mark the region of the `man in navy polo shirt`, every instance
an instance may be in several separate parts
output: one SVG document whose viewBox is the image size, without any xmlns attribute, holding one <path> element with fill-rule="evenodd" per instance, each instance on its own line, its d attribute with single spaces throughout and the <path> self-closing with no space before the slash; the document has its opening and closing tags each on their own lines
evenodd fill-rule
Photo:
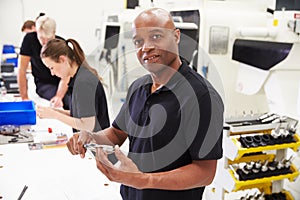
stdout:
<svg viewBox="0 0 300 200">
<path fill-rule="evenodd" d="M 201 199 L 205 186 L 210 184 L 214 178 L 218 159 L 222 158 L 223 101 L 219 95 L 210 83 L 192 69 L 188 65 L 179 55 L 178 46 L 180 39 L 180 31 L 175 26 L 169 13 L 163 9 L 151 8 L 140 13 L 133 22 L 133 40 L 136 50 L 137 57 L 144 68 L 148 70 L 149 74 L 137 79 L 129 88 L 126 100 L 111 127 L 97 133 L 81 133 L 70 138 L 67 144 L 71 154 L 80 154 L 83 158 L 86 150 L 81 145 L 91 140 L 99 144 L 115 145 L 115 154 L 120 162 L 114 166 L 107 158 L 108 152 L 101 148 L 96 148 L 96 157 L 97 167 L 109 180 L 121 183 L 121 195 L 124 200 L 197 200 Z M 117 145 L 122 145 L 127 137 L 129 141 L 129 152 L 128 157 L 122 153 Z"/>
<path fill-rule="evenodd" d="M 40 16 L 36 22 L 36 32 L 27 33 L 24 37 L 21 47 L 20 52 L 20 63 L 18 71 L 18 81 L 20 93 L 22 100 L 29 100 L 28 93 L 26 74 L 27 67 L 30 61 L 31 64 L 32 74 L 34 78 L 34 82 L 36 86 L 36 93 L 41 97 L 48 100 L 52 103 L 54 107 L 64 107 L 65 109 L 69 109 L 69 101 L 70 95 L 66 94 L 68 87 L 69 78 L 61 79 L 56 76 L 52 76 L 50 71 L 43 63 L 40 57 L 40 53 L 42 46 L 46 44 L 50 40 L 56 38 L 63 39 L 60 37 L 55 35 L 56 27 L 56 23 L 52 18 L 45 16 Z"/>
</svg>

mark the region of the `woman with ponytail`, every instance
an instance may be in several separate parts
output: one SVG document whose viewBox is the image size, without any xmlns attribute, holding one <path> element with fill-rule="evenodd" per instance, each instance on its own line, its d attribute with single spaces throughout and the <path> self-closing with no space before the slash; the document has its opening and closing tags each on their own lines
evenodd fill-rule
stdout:
<svg viewBox="0 0 300 200">
<path fill-rule="evenodd" d="M 37 111 L 37 115 L 41 118 L 50 118 L 59 120 L 73 128 L 74 132 L 82 130 L 91 131 L 99 131 L 109 126 L 109 118 L 106 97 L 103 86 L 101 82 L 101 78 L 98 76 L 97 71 L 86 62 L 84 53 L 78 42 L 73 39 L 64 40 L 60 39 L 52 39 L 41 49 L 41 57 L 43 62 L 50 70 L 52 75 L 55 75 L 61 78 L 70 77 L 70 81 L 68 85 L 68 92 L 71 96 L 70 103 L 70 110 L 64 110 L 48 107 L 42 107 L 38 106 Z"/>
</svg>

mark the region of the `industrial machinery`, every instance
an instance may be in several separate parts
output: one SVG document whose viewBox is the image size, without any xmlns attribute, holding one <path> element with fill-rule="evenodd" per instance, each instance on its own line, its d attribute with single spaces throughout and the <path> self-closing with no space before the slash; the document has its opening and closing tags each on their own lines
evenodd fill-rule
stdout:
<svg viewBox="0 0 300 200">
<path fill-rule="evenodd" d="M 146 74 L 148 72 L 140 66 L 140 64 L 137 60 L 134 47 L 132 43 L 131 32 L 131 23 L 135 15 L 140 12 L 137 8 L 136 10 L 126 10 L 122 13 L 108 16 L 101 29 L 101 36 L 99 48 L 93 61 L 94 62 L 93 66 L 97 66 L 100 75 L 104 78 L 104 82 L 107 86 L 108 99 L 115 95 L 120 99 L 125 98 L 125 94 L 131 82 L 142 75 Z M 191 68 L 195 70 L 210 81 L 222 96 L 224 97 L 223 85 L 217 70 L 211 59 L 205 51 L 200 45 L 199 41 L 200 35 L 200 9 L 189 9 L 187 10 L 176 10 L 170 11 L 175 23 L 176 28 L 180 29 L 181 35 L 179 46 L 179 55 L 189 63 Z M 119 94 L 115 94 L 117 90 Z M 123 97 L 119 97 L 120 93 Z"/>
</svg>

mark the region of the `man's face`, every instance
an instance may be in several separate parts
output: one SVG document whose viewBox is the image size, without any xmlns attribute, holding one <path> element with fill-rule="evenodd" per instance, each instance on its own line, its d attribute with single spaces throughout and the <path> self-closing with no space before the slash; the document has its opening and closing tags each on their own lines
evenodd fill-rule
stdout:
<svg viewBox="0 0 300 200">
<path fill-rule="evenodd" d="M 48 35 L 44 33 L 45 32 L 41 30 L 37 30 L 37 36 L 39 41 L 42 46 L 44 45 L 50 40 L 55 38 L 55 34 L 49 35 L 48 33 Z"/>
<path fill-rule="evenodd" d="M 162 70 L 166 67 L 172 67 L 172 62 L 176 59 L 178 52 L 178 44 L 179 40 L 178 39 L 180 35 L 178 30 L 174 29 L 173 30 L 165 28 L 155 27 L 144 27 L 140 28 L 136 27 L 133 30 L 133 42 L 135 46 L 136 50 L 137 57 L 139 61 L 148 71 L 153 73 L 158 72 Z"/>
</svg>

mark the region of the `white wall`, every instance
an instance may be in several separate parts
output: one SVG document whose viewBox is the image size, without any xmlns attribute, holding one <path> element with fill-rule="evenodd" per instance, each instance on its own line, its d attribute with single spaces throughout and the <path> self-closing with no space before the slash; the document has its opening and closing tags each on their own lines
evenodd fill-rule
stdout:
<svg viewBox="0 0 300 200">
<path fill-rule="evenodd" d="M 240 93 L 235 90 L 239 64 L 237 61 L 232 60 L 232 50 L 235 39 L 239 38 L 244 39 L 265 40 L 269 41 L 290 42 L 299 42 L 299 37 L 287 28 L 287 18 L 292 20 L 291 13 L 283 12 L 284 13 L 277 12 L 273 15 L 267 12 L 267 8 L 275 9 L 276 0 L 222 0 L 184 1 L 174 1 L 163 0 L 159 1 L 153 1 L 159 6 L 175 10 L 194 9 L 198 7 L 201 11 L 200 38 L 200 44 L 208 53 L 209 45 L 210 26 L 224 26 L 229 28 L 229 37 L 228 50 L 227 54 L 220 55 L 212 54 L 210 56 L 217 68 L 223 82 L 225 93 L 225 99 L 226 117 L 248 114 L 252 112 L 255 113 L 263 113 L 269 111 L 268 100 L 263 89 L 263 88 L 254 95 L 245 95 Z M 240 28 L 258 28 L 275 29 L 278 33 L 276 37 L 243 37 L 238 34 Z M 278 26 L 276 28 L 273 23 L 274 18 L 279 20 Z M 255 81 L 255 77 L 253 77 L 253 81 Z"/>
<path fill-rule="evenodd" d="M 231 0 L 219 1 L 215 0 L 193 1 L 186 1 L 177 4 L 178 1 L 166 1 L 156 1 L 156 3 L 163 7 L 176 10 L 199 8 L 200 10 L 200 24 L 200 44 L 208 53 L 209 45 L 209 34 L 211 26 L 224 26 L 228 27 L 230 32 L 229 39 L 228 50 L 227 54 L 221 55 L 210 55 L 220 74 L 224 86 L 225 96 L 225 101 L 226 117 L 241 115 L 245 112 L 249 114 L 250 112 L 259 113 L 268 112 L 268 107 L 266 96 L 262 90 L 255 95 L 250 96 L 244 95 L 235 91 L 236 83 L 236 79 L 238 71 L 238 63 L 232 60 L 232 49 L 234 40 L 237 38 L 237 30 L 241 27 L 267 27 L 270 22 L 270 17 L 266 12 L 267 7 L 274 7 L 274 0 Z M 266 39 L 264 38 L 255 38 L 258 39 Z"/>
<path fill-rule="evenodd" d="M 251 96 L 246 96 L 235 91 L 235 86 L 238 69 L 238 63 L 231 59 L 233 42 L 237 37 L 237 30 L 241 27 L 266 27 L 270 25 L 271 15 L 266 13 L 266 8 L 274 6 L 275 0 L 202 0 L 154 0 L 154 6 L 161 7 L 171 10 L 186 9 L 195 9 L 199 8 L 201 11 L 201 34 L 200 38 L 202 47 L 208 52 L 209 40 L 209 30 L 211 26 L 227 26 L 230 30 L 228 53 L 224 55 L 210 55 L 216 66 L 221 76 L 224 85 L 225 93 L 225 98 L 226 116 L 241 114 L 245 111 L 248 113 L 251 111 L 256 112 L 264 112 L 268 111 L 268 107 L 265 95 L 263 91 Z M 124 7 L 124 0 L 115 0 L 111 1 L 97 0 L 88 0 L 84 1 L 80 0 L 38 0 L 0 0 L 0 44 L 8 43 L 19 46 L 23 35 L 20 30 L 23 22 L 28 19 L 34 19 L 40 12 L 44 12 L 55 19 L 57 23 L 57 34 L 65 38 L 73 38 L 78 40 L 86 54 L 91 54 L 99 45 L 99 38 L 101 34 L 95 35 L 95 30 L 101 26 L 108 14 L 122 14 Z M 151 7 L 150 0 L 140 0 L 140 4 L 142 8 Z M 267 38 L 257 38 L 260 39 L 269 39 Z"/>
<path fill-rule="evenodd" d="M 21 27 L 23 22 L 22 17 L 22 6 L 21 1 L 17 0 L 11 0 L 13 1 L 7 0 L 1 0 L 0 3 L 0 27 L 1 25 L 0 34 L 0 44 L 11 44 L 18 46 L 21 40 L 22 35 L 21 32 Z M 1 46 L 2 49 L 2 45 Z"/>
<path fill-rule="evenodd" d="M 124 9 L 124 0 L 102 1 L 104 0 L 88 0 L 84 1 L 80 0 L 38 0 L 0 0 L 0 27 L 1 25 L 0 34 L 1 36 L 0 43 L 4 44 L 5 43 L 19 46 L 23 36 L 21 32 L 21 27 L 24 21 L 30 19 L 35 19 L 41 11 L 42 12 L 55 19 L 57 24 L 57 34 L 65 38 L 74 38 L 80 43 L 84 51 L 88 54 L 94 50 L 97 46 L 98 40 L 98 36 L 95 35 L 95 29 L 100 28 L 106 14 L 112 12 L 116 13 Z"/>
<path fill-rule="evenodd" d="M 249 114 L 252 110 L 255 113 L 262 113 L 268 111 L 268 107 L 265 95 L 262 91 L 255 95 L 249 96 L 236 92 L 236 79 L 238 71 L 238 62 L 231 60 L 234 40 L 237 38 L 237 30 L 241 27 L 266 27 L 268 21 L 266 9 L 269 4 L 265 1 L 248 1 L 250 0 L 237 1 L 231 0 L 233 1 L 208 1 L 206 5 L 204 23 L 202 27 L 204 31 L 202 42 L 204 48 L 208 51 L 209 45 L 209 31 L 211 26 L 228 26 L 230 34 L 229 37 L 228 52 L 224 55 L 210 55 L 218 69 L 223 82 L 225 93 L 225 99 L 226 117 L 241 115 L 245 112 Z M 256 38 L 259 40 L 262 38 Z"/>
</svg>

